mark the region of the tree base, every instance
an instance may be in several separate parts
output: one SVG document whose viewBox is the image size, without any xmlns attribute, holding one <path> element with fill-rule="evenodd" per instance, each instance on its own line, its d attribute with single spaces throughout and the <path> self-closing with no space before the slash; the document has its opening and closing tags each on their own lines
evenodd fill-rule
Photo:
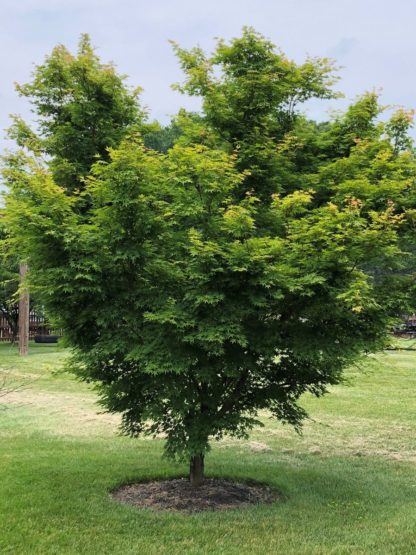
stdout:
<svg viewBox="0 0 416 555">
<path fill-rule="evenodd" d="M 280 493 L 262 484 L 250 483 L 241 483 L 223 479 L 207 478 L 202 485 L 196 488 L 186 479 L 178 479 L 140 483 L 123 486 L 112 493 L 112 497 L 119 502 L 133 505 L 140 508 L 148 508 L 159 511 L 176 511 L 190 513 L 205 511 L 216 511 L 245 508 L 251 505 L 270 504 L 283 499 Z"/>
<path fill-rule="evenodd" d="M 201 454 L 193 456 L 190 460 L 190 482 L 193 487 L 199 487 L 203 484 L 204 480 L 204 456 Z"/>
</svg>

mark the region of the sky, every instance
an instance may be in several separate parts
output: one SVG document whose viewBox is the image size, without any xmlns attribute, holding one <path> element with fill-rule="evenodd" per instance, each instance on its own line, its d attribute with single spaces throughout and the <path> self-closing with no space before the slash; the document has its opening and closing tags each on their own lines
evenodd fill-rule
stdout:
<svg viewBox="0 0 416 555">
<path fill-rule="evenodd" d="M 55 45 L 61 43 L 74 52 L 81 33 L 88 33 L 103 62 L 113 61 L 121 73 L 127 74 L 129 84 L 143 87 L 142 102 L 148 107 L 151 117 L 166 122 L 181 106 L 191 109 L 200 107 L 197 99 L 188 99 L 170 89 L 170 85 L 181 80 L 181 72 L 168 39 L 176 40 L 183 47 L 201 46 L 211 52 L 215 45 L 215 37 L 231 38 L 239 35 L 243 26 L 251 26 L 271 40 L 291 58 L 300 63 L 306 56 L 328 56 L 337 60 L 341 79 L 336 87 L 345 94 L 345 99 L 314 102 L 308 106 L 310 116 L 323 120 L 331 110 L 341 109 L 359 94 L 367 90 L 382 90 L 382 103 L 389 105 L 399 105 L 411 108 L 416 107 L 416 75 L 414 61 L 416 57 L 416 0 L 207 0 L 203 2 L 186 0 L 0 0 L 0 151 L 7 147 L 4 130 L 10 123 L 9 114 L 18 113 L 29 119 L 30 108 L 26 100 L 18 96 L 14 89 L 14 82 L 27 83 L 35 65 L 40 64 Z"/>
</svg>

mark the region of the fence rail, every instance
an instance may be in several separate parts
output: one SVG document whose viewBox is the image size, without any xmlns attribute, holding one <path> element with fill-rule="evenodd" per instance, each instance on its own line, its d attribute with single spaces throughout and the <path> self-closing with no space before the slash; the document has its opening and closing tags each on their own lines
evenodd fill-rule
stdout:
<svg viewBox="0 0 416 555">
<path fill-rule="evenodd" d="M 55 335 L 62 336 L 62 330 L 53 328 L 48 324 L 43 315 L 37 313 L 32 311 L 30 314 L 29 325 L 29 339 L 34 339 L 34 335 Z M 7 320 L 3 315 L 0 315 L 0 342 L 12 341 L 13 337 L 12 329 Z M 18 333 L 17 335 L 15 339 L 18 339 Z"/>
</svg>

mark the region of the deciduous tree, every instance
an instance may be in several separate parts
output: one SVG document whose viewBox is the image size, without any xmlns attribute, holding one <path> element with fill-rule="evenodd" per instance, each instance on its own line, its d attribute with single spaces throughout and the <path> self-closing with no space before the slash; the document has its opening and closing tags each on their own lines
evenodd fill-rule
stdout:
<svg viewBox="0 0 416 555">
<path fill-rule="evenodd" d="M 342 379 L 342 371 L 364 354 L 384 347 L 394 314 L 408 299 L 408 287 L 413 269 L 407 264 L 405 284 L 402 280 L 406 245 L 414 237 L 415 159 L 408 142 L 404 114 L 384 125 L 377 120 L 378 99 L 367 94 L 342 116 L 320 125 L 298 113 L 296 105 L 308 99 L 333 97 L 331 66 L 327 60 L 312 59 L 301 65 L 293 63 L 253 30 L 247 30 L 228 45 L 221 41 L 212 58 L 197 49 L 188 52 L 175 47 L 187 76 L 183 90 L 203 97 L 203 112 L 200 117 L 180 115 L 181 136 L 165 153 L 146 147 L 139 133 L 132 133 L 109 152 L 109 160 L 96 162 L 84 183 L 89 200 L 87 218 L 76 209 L 78 200 L 56 184 L 53 174 L 34 160 L 27 160 L 25 174 L 19 165 L 6 173 L 11 189 L 7 202 L 7 227 L 32 268 L 32 280 L 50 313 L 58 316 L 70 345 L 76 349 L 76 372 L 84 379 L 98 384 L 105 408 L 122 414 L 124 430 L 130 434 L 164 434 L 166 454 L 189 461 L 192 484 L 202 483 L 204 458 L 213 440 L 228 434 L 243 438 L 258 421 L 259 411 L 266 410 L 276 418 L 299 428 L 306 413 L 297 402 L 305 391 L 320 396 Z"/>
</svg>

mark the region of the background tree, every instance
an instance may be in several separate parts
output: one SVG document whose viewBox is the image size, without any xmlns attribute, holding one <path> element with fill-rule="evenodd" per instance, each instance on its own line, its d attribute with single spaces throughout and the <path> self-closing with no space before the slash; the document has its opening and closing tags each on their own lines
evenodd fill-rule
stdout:
<svg viewBox="0 0 416 555">
<path fill-rule="evenodd" d="M 11 257 L 7 255 L 6 240 L 6 235 L 3 228 L 4 225 L 2 221 L 3 217 L 3 211 L 0 211 L 0 316 L 6 320 L 11 332 L 11 340 L 13 343 L 16 341 L 18 333 L 18 302 L 17 295 L 19 284 L 19 264 L 16 257 Z"/>
<path fill-rule="evenodd" d="M 296 104 L 312 97 L 331 97 L 331 69 L 326 60 L 309 60 L 299 67 L 274 50 L 271 44 L 253 31 L 245 30 L 242 37 L 226 45 L 222 41 L 210 59 L 198 49 L 188 52 L 175 48 L 187 74 L 186 91 L 202 95 L 204 110 L 200 117 L 180 113 L 181 136 L 165 154 L 145 147 L 140 135 L 132 133 L 110 152 L 110 160 L 96 163 L 85 182 L 88 218 L 77 209 L 78 200 L 64 193 L 44 166 L 32 158 L 4 173 L 12 188 L 7 200 L 7 225 L 15 244 L 33 267 L 32 281 L 51 314 L 57 315 L 70 343 L 76 350 L 76 372 L 84 379 L 98 384 L 105 408 L 122 414 L 124 430 L 131 435 L 164 433 L 167 455 L 189 460 L 191 482 L 198 486 L 203 480 L 204 458 L 212 440 L 228 434 L 243 438 L 258 421 L 258 411 L 267 410 L 278 419 L 299 427 L 305 415 L 297 400 L 306 391 L 318 396 L 342 379 L 342 371 L 364 354 L 384 347 L 394 313 L 408 297 L 408 282 L 395 289 L 407 255 L 403 251 L 407 240 L 414 236 L 415 168 L 414 154 L 405 141 L 394 140 L 394 119 L 384 126 L 375 120 L 378 109 L 375 97 L 366 96 L 343 116 L 321 125 L 310 121 L 296 111 Z"/>
<path fill-rule="evenodd" d="M 164 126 L 160 125 L 157 121 L 146 125 L 143 130 L 144 143 L 146 147 L 165 153 L 171 148 L 173 147 L 178 138 L 182 135 L 182 131 L 177 121 L 173 120 L 168 125 Z"/>
<path fill-rule="evenodd" d="M 16 341 L 19 333 L 19 287 L 20 283 L 19 272 L 20 261 L 10 247 L 9 241 L 10 237 L 6 234 L 3 217 L 5 212 L 0 209 L 0 317 L 4 318 L 10 330 L 10 339 L 13 344 Z M 36 299 L 31 295 L 29 299 L 29 313 L 36 309 L 38 315 L 43 312 L 41 307 L 36 303 Z"/>
</svg>

